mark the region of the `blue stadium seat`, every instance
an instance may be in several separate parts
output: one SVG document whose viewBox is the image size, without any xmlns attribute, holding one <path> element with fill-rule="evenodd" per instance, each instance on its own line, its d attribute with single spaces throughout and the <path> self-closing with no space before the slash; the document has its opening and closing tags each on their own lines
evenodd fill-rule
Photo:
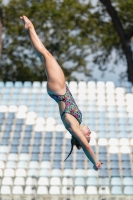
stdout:
<svg viewBox="0 0 133 200">
<path fill-rule="evenodd" d="M 46 132 L 45 135 L 45 139 L 48 138 L 53 138 L 53 132 Z"/>
<path fill-rule="evenodd" d="M 108 127 L 108 131 L 111 132 L 115 132 L 116 134 L 117 130 L 117 127 L 116 126 L 112 124 L 113 125 L 109 125 Z"/>
<path fill-rule="evenodd" d="M 130 161 L 123 161 L 121 164 L 122 169 L 131 169 L 131 166 Z"/>
<path fill-rule="evenodd" d="M 132 177 L 132 173 L 131 169 L 123 169 L 122 172 L 122 176 L 125 177 Z"/>
<path fill-rule="evenodd" d="M 107 137 L 110 138 L 118 138 L 120 136 L 116 133 L 118 132 L 110 131 L 109 132 Z"/>
<path fill-rule="evenodd" d="M 9 119 L 9 117 L 6 121 L 6 125 L 9 126 L 7 125 L 12 126 L 14 122 L 14 119 Z"/>
<path fill-rule="evenodd" d="M 30 138 L 26 138 L 24 137 L 22 144 L 26 146 L 30 146 L 31 140 L 30 142 Z"/>
<path fill-rule="evenodd" d="M 23 145 L 21 149 L 21 153 L 29 153 L 29 147 L 24 145 Z"/>
<path fill-rule="evenodd" d="M 107 138 L 107 135 L 105 130 L 101 131 L 103 130 L 98 130 L 98 132 L 97 137 L 100 138 Z"/>
<path fill-rule="evenodd" d="M 111 194 L 116 195 L 122 195 L 123 193 L 122 192 L 122 188 L 119 186 L 113 186 L 111 189 Z"/>
<path fill-rule="evenodd" d="M 0 81 L 0 88 L 3 88 L 4 86 L 4 82 Z"/>
<path fill-rule="evenodd" d="M 62 153 L 54 153 L 53 160 L 54 161 L 61 161 L 62 159 Z"/>
<path fill-rule="evenodd" d="M 33 126 L 31 125 L 26 125 L 25 130 L 25 132 L 29 132 L 27 131 L 31 132 L 33 130 Z"/>
<path fill-rule="evenodd" d="M 62 153 L 62 146 L 59 146 L 55 145 L 54 152 L 57 153 Z"/>
<path fill-rule="evenodd" d="M 23 125 L 24 123 L 24 119 L 21 119 L 17 118 L 16 121 L 16 125 Z"/>
<path fill-rule="evenodd" d="M 20 139 L 21 137 L 21 133 L 17 131 L 14 131 L 14 133 L 13 138 L 17 138 Z"/>
<path fill-rule="evenodd" d="M 129 154 L 121 154 L 121 160 L 124 161 L 130 161 L 130 159 Z"/>
<path fill-rule="evenodd" d="M 78 153 L 77 151 L 76 157 L 76 161 L 83 161 L 81 162 L 85 161 L 85 155 L 81 153 Z"/>
<path fill-rule="evenodd" d="M 16 125 L 14 131 L 18 131 L 21 132 L 22 130 L 22 125 Z"/>
<path fill-rule="evenodd" d="M 119 177 L 112 177 L 111 180 L 111 186 L 120 185 L 121 187 L 122 183 L 121 178 Z"/>
<path fill-rule="evenodd" d="M 31 131 L 25 131 L 24 136 L 24 138 L 31 138 L 32 136 Z"/>
<path fill-rule="evenodd" d="M 64 136 L 64 132 L 56 132 L 56 138 L 63 138 Z"/>
<path fill-rule="evenodd" d="M 56 138 L 55 143 L 57 145 L 61 145 L 62 146 L 63 145 L 63 141 L 62 138 Z"/>
<path fill-rule="evenodd" d="M 52 167 L 54 169 L 61 169 L 61 162 L 57 161 L 54 161 Z"/>
<path fill-rule="evenodd" d="M 12 145 L 10 151 L 10 153 L 18 153 L 18 146 L 16 145 Z"/>
<path fill-rule="evenodd" d="M 120 177 L 120 173 L 119 169 L 112 169 L 110 175 L 112 177 Z"/>
<path fill-rule="evenodd" d="M 96 177 L 88 177 L 86 181 L 86 186 L 97 186 L 98 185 L 98 181 Z"/>
<path fill-rule="evenodd" d="M 10 145 L 9 138 L 2 138 L 1 142 L 0 143 L 1 147 L 2 145 L 6 146 L 7 145 L 8 147 L 9 143 Z"/>
<path fill-rule="evenodd" d="M 13 138 L 12 143 L 12 145 L 19 145 L 20 140 L 18 139 L 20 138 Z"/>
<path fill-rule="evenodd" d="M 32 84 L 30 81 L 25 81 L 23 86 L 25 87 L 23 88 L 31 88 Z"/>
<path fill-rule="evenodd" d="M 99 177 L 108 177 L 109 176 L 108 171 L 109 170 L 101 169 L 99 171 Z"/>
<path fill-rule="evenodd" d="M 67 161 L 64 163 L 64 169 L 73 169 L 73 162 Z"/>
<path fill-rule="evenodd" d="M 43 151 L 45 153 L 51 153 L 51 146 L 47 145 L 45 145 Z"/>
<path fill-rule="evenodd" d="M 6 161 L 7 157 L 8 156 L 4 153 L 0 153 L 0 161 Z"/>
<path fill-rule="evenodd" d="M 52 138 L 45 138 L 44 143 L 44 145 L 52 145 Z"/>
<path fill-rule="evenodd" d="M 44 153 L 42 156 L 42 161 L 50 161 L 51 160 L 51 156 L 50 153 Z"/>
<path fill-rule="evenodd" d="M 123 185 L 126 186 L 133 186 L 133 178 L 131 177 L 123 177 Z"/>
<path fill-rule="evenodd" d="M 5 87 L 8 88 L 12 88 L 13 86 L 13 82 L 9 81 L 8 80 L 5 84 Z"/>
<path fill-rule="evenodd" d="M 11 132 L 12 130 L 12 125 L 8 125 L 10 124 L 6 125 L 4 131 Z"/>
<path fill-rule="evenodd" d="M 77 161 L 76 164 L 76 169 L 84 169 L 85 167 L 84 162 L 80 161 Z"/>
<path fill-rule="evenodd" d="M 32 153 L 30 160 L 33 161 L 39 161 L 39 154 L 37 153 Z M 40 153 L 40 152 L 39 151 L 39 153 Z"/>
<path fill-rule="evenodd" d="M 107 154 L 103 153 L 100 153 L 98 156 L 99 160 L 105 162 L 107 162 Z"/>
<path fill-rule="evenodd" d="M 1 138 L 10 138 L 10 132 L 8 131 L 4 131 L 3 133 L 3 137 Z"/>
<path fill-rule="evenodd" d="M 34 145 L 32 149 L 32 153 L 38 153 L 39 155 L 40 151 L 40 146 Z"/>
<path fill-rule="evenodd" d="M 124 189 L 123 193 L 124 195 L 128 195 L 132 196 L 133 194 L 133 187 L 131 186 L 125 186 Z"/>
<path fill-rule="evenodd" d="M 119 154 L 110 154 L 110 161 L 118 161 L 119 160 L 118 155 Z"/>
<path fill-rule="evenodd" d="M 107 153 L 107 149 L 106 146 L 99 146 L 98 148 L 98 152 L 101 153 Z"/>
<path fill-rule="evenodd" d="M 14 84 L 15 88 L 22 88 L 23 87 L 23 83 L 20 81 L 16 81 Z"/>
<path fill-rule="evenodd" d="M 85 186 L 85 179 L 82 177 L 76 177 L 74 180 L 74 185 L 77 186 Z"/>
<path fill-rule="evenodd" d="M 34 139 L 42 139 L 42 132 L 35 132 Z"/>
<path fill-rule="evenodd" d="M 41 146 L 41 142 L 42 142 L 41 138 L 34 138 L 34 142 L 33 145 L 37 145 Z"/>
<path fill-rule="evenodd" d="M 111 161 L 110 164 L 110 169 L 119 169 L 119 162 L 117 161 Z"/>
</svg>

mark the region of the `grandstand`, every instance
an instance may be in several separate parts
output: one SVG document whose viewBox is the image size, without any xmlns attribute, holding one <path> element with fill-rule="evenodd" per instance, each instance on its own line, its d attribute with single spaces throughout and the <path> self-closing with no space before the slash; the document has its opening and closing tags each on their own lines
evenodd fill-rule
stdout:
<svg viewBox="0 0 133 200">
<path fill-rule="evenodd" d="M 91 163 L 84 154 L 82 150 L 77 150 L 75 147 L 73 152 L 65 163 L 64 160 L 68 154 L 71 148 L 71 136 L 64 127 L 60 118 L 57 103 L 47 95 L 46 82 L 41 83 L 36 81 L 32 83 L 28 81 L 23 83 L 19 82 L 0 82 L 0 196 L 2 200 L 17 199 L 46 199 L 50 200 L 54 199 L 71 200 L 118 200 L 133 200 L 133 154 L 133 88 L 131 83 L 127 82 L 120 86 L 116 86 L 113 82 L 82 82 L 84 81 L 76 82 L 72 81 L 68 83 L 70 90 L 75 98 L 76 102 L 83 114 L 83 123 L 88 125 L 92 133 L 90 143 L 98 159 L 105 163 L 99 171 L 94 171 Z"/>
</svg>

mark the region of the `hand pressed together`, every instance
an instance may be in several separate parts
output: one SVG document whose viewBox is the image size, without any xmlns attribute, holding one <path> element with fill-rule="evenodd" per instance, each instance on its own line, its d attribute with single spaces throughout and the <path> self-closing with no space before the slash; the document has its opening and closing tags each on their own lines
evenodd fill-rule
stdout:
<svg viewBox="0 0 133 200">
<path fill-rule="evenodd" d="M 102 166 L 103 162 L 97 162 L 96 165 L 93 166 L 93 169 L 97 171 L 101 166 Z"/>
</svg>

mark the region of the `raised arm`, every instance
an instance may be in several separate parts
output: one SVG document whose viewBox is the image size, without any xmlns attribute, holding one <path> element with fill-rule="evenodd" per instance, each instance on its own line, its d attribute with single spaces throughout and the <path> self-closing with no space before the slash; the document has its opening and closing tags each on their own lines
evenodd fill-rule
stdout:
<svg viewBox="0 0 133 200">
<path fill-rule="evenodd" d="M 79 128 L 79 126 L 74 126 L 76 125 L 69 127 L 68 130 L 81 144 L 82 146 L 82 148 L 84 152 L 88 158 L 93 164 L 94 166 L 92 167 L 96 170 L 98 170 L 101 166 L 103 163 L 98 161 L 96 158 L 96 157 L 91 147 L 85 137 L 82 133 Z"/>
</svg>

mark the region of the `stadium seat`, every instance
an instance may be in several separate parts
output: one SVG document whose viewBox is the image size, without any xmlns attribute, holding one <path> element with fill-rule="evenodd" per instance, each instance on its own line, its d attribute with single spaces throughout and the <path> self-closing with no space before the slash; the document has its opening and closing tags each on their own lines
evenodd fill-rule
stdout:
<svg viewBox="0 0 133 200">
<path fill-rule="evenodd" d="M 24 169 L 17 169 L 16 172 L 15 176 L 16 174 L 16 177 L 26 177 L 26 170 Z"/>
<path fill-rule="evenodd" d="M 12 193 L 16 195 L 22 195 L 23 193 L 23 187 L 21 186 L 14 186 L 12 190 Z"/>
<path fill-rule="evenodd" d="M 87 186 L 97 186 L 97 178 L 93 177 L 89 177 L 91 178 L 87 178 L 86 183 Z"/>
<path fill-rule="evenodd" d="M 73 169 L 64 169 L 63 172 L 63 177 L 73 177 L 74 175 Z"/>
<path fill-rule="evenodd" d="M 109 186 L 104 186 L 103 184 L 100 188 L 99 186 L 99 194 L 104 195 L 109 195 L 110 194 L 110 190 Z"/>
<path fill-rule="evenodd" d="M 38 180 L 38 185 L 41 186 L 45 186 L 43 185 L 49 186 L 49 179 L 46 177 L 40 177 Z"/>
<path fill-rule="evenodd" d="M 25 186 L 25 179 L 22 177 L 16 177 L 14 180 L 14 185 L 17 186 Z"/>
<path fill-rule="evenodd" d="M 123 194 L 126 195 L 133 195 L 133 187 L 131 186 L 125 186 L 124 189 Z"/>
<path fill-rule="evenodd" d="M 51 176 L 54 177 L 62 177 L 62 171 L 59 169 L 52 169 L 51 172 Z"/>
<path fill-rule="evenodd" d="M 122 185 L 122 182 L 120 178 L 116 177 L 112 177 L 111 180 L 111 185 L 113 186 L 117 186 Z"/>
<path fill-rule="evenodd" d="M 61 193 L 60 188 L 59 186 L 51 186 L 49 190 L 49 194 L 50 194 L 53 195 L 51 194 L 58 195 Z"/>
<path fill-rule="evenodd" d="M 4 176 L 7 177 L 14 177 L 15 173 L 16 172 L 12 169 L 5 169 L 4 172 Z"/>
<path fill-rule="evenodd" d="M 77 195 L 84 195 L 85 193 L 85 188 L 82 186 L 75 186 L 74 189 L 74 194 Z"/>
<path fill-rule="evenodd" d="M 73 188 L 69 186 L 63 186 L 61 192 L 62 194 L 67 195 L 73 195 Z"/>
<path fill-rule="evenodd" d="M 26 180 L 26 185 L 33 186 L 33 185 L 37 185 L 37 182 L 36 177 L 32 176 L 34 177 L 27 177 Z M 35 176 L 36 176 L 36 175 L 35 174 Z"/>
<path fill-rule="evenodd" d="M 95 195 L 99 192 L 97 192 L 97 187 L 95 186 L 88 186 L 87 185 L 86 194 L 91 195 Z"/>
<path fill-rule="evenodd" d="M 119 186 L 113 186 L 111 189 L 111 194 L 114 195 L 122 195 L 123 193 L 122 192 L 122 188 Z"/>
<path fill-rule="evenodd" d="M 4 177 L 2 181 L 2 185 L 12 186 L 13 185 L 13 181 L 11 177 Z"/>
<path fill-rule="evenodd" d="M 1 194 L 7 195 L 11 195 L 11 190 L 10 186 L 1 186 Z"/>
<path fill-rule="evenodd" d="M 45 186 L 39 186 L 37 189 L 37 194 L 40 195 L 48 195 L 48 188 Z"/>
<path fill-rule="evenodd" d="M 108 177 L 101 177 L 100 179 L 100 176 L 98 180 L 99 182 L 99 186 L 105 185 L 103 186 L 109 186 L 110 185 L 110 181 Z"/>
<path fill-rule="evenodd" d="M 39 177 L 50 177 L 50 173 L 49 169 L 41 169 L 39 172 Z"/>
<path fill-rule="evenodd" d="M 133 186 L 133 178 L 131 177 L 124 177 L 123 180 L 123 185 L 126 186 Z"/>
</svg>

